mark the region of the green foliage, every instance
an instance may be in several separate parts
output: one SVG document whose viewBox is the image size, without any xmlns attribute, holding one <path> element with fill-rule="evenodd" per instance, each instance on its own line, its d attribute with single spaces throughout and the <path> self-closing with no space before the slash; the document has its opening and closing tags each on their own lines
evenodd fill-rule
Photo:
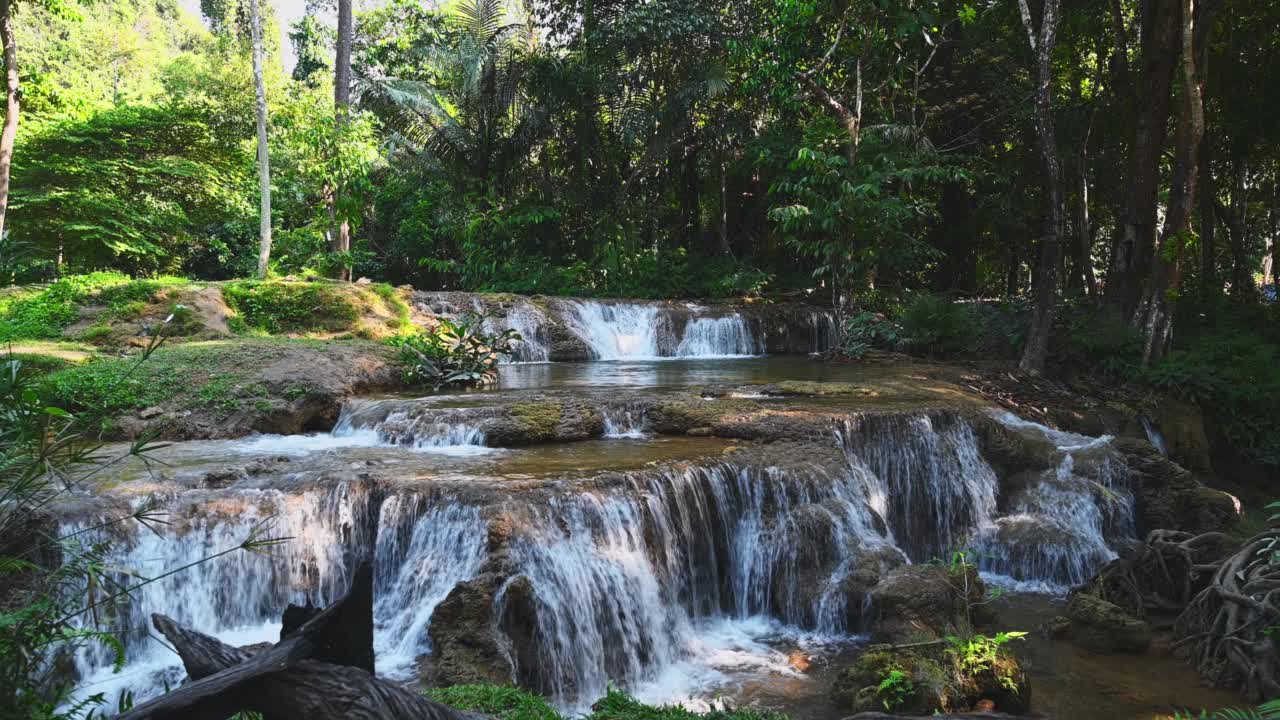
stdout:
<svg viewBox="0 0 1280 720">
<path fill-rule="evenodd" d="M 561 720 L 555 710 L 541 697 L 515 687 L 486 685 L 460 685 L 442 688 L 429 689 L 425 692 L 431 699 L 458 709 L 483 713 L 501 720 Z"/>
<path fill-rule="evenodd" d="M 914 684 L 906 673 L 897 669 L 892 669 L 886 674 L 877 687 L 877 694 L 880 698 L 886 710 L 892 711 L 904 705 L 914 690 Z"/>
<path fill-rule="evenodd" d="M 1110 312 L 1090 309 L 1068 318 L 1066 331 L 1068 338 L 1065 359 L 1071 368 L 1087 369 L 1114 379 L 1124 380 L 1132 377 L 1140 370 L 1143 342 L 1140 333 Z"/>
<path fill-rule="evenodd" d="M 405 381 L 409 385 L 437 390 L 450 385 L 466 386 L 487 384 L 496 380 L 499 359 L 512 356 L 516 344 L 522 341 L 521 336 L 511 328 L 492 334 L 485 329 L 486 317 L 476 317 L 466 320 L 454 321 L 447 318 L 438 318 L 436 326 L 416 334 L 397 336 L 390 339 L 389 343 L 398 349 Z"/>
<path fill-rule="evenodd" d="M 891 350 L 896 348 L 903 339 L 902 329 L 883 314 L 869 311 L 863 311 L 851 317 L 846 321 L 843 353 L 853 359 L 860 359 L 873 349 Z"/>
<path fill-rule="evenodd" d="M 543 698 L 526 691 L 511 687 L 486 685 L 464 685 L 426 690 L 426 694 L 432 699 L 455 708 L 488 714 L 501 720 L 569 720 L 557 714 Z M 623 692 L 611 688 L 606 695 L 594 704 L 591 713 L 579 717 L 583 720 L 783 720 L 784 716 L 772 712 L 747 709 L 731 711 L 716 710 L 703 714 L 695 713 L 678 706 L 657 707 L 643 704 Z"/>
<path fill-rule="evenodd" d="M 107 267 L 144 272 L 179 271 L 186 259 L 209 245 L 209 229 L 251 212 L 248 197 L 250 163 L 240 146 L 217 135 L 201 114 L 181 108 L 122 107 L 97 113 L 87 118 L 46 124 L 25 135 L 15 151 L 9 225 L 15 237 L 33 245 L 44 260 L 59 258 L 72 269 L 91 270 Z"/>
<path fill-rule="evenodd" d="M 1017 690 L 1016 679 L 1000 661 L 1005 652 L 1004 646 L 1012 640 L 1024 638 L 1028 633 L 1022 631 L 998 632 L 992 638 L 982 634 L 977 634 L 967 637 L 947 636 L 948 645 L 947 652 L 952 658 L 959 673 L 966 676 L 974 676 L 985 673 L 994 673 L 1001 684 L 1009 690 Z"/>
<path fill-rule="evenodd" d="M 341 331 L 349 329 L 359 315 L 359 310 L 341 286 L 323 282 L 247 281 L 237 281 L 223 286 L 223 295 L 229 306 L 237 312 L 233 327 L 242 332 L 255 332 L 269 334 L 294 332 Z"/>
<path fill-rule="evenodd" d="M 184 278 L 166 277 L 136 280 L 117 272 L 96 272 L 85 275 L 65 277 L 37 291 L 0 295 L 0 341 L 60 338 L 63 330 L 78 319 L 80 307 L 87 305 L 105 305 L 102 320 L 132 319 L 164 290 L 188 283 Z"/>
<path fill-rule="evenodd" d="M 1241 709 L 1229 708 L 1215 711 L 1201 710 L 1198 714 L 1185 710 L 1179 711 L 1174 714 L 1175 720 L 1280 720 L 1280 699 L 1275 699 L 1252 708 Z"/>
<path fill-rule="evenodd" d="M 907 300 L 898 319 L 903 343 L 915 350 L 932 356 L 953 355 L 971 349 L 977 337 L 978 327 L 967 305 L 953 302 L 944 296 L 928 294 L 917 294 Z"/>
</svg>

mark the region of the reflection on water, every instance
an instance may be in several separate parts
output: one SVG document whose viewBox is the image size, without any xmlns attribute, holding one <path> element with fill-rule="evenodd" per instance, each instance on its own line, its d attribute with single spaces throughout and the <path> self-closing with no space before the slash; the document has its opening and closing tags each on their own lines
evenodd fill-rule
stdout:
<svg viewBox="0 0 1280 720">
<path fill-rule="evenodd" d="M 725 385 L 774 382 L 783 380 L 852 381 L 867 375 L 867 368 L 854 365 L 837 365 L 804 357 L 777 356 L 771 357 L 720 359 L 684 359 L 571 363 L 533 363 L 501 366 L 495 389 L 504 390 L 512 389 L 623 386 L 657 388 L 715 384 Z"/>
</svg>

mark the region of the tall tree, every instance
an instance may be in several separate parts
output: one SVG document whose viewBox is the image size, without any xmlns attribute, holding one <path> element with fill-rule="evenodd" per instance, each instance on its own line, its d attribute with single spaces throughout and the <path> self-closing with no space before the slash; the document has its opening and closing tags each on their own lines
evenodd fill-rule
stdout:
<svg viewBox="0 0 1280 720">
<path fill-rule="evenodd" d="M 1106 300 L 1125 317 L 1130 317 L 1139 299 L 1143 280 L 1149 269 L 1155 248 L 1160 165 L 1163 154 L 1173 81 L 1180 44 L 1180 4 L 1171 0 L 1144 2 L 1141 14 L 1141 46 L 1142 72 L 1139 85 L 1128 89 L 1128 55 L 1120 0 L 1112 0 L 1114 46 L 1112 62 L 1118 96 L 1125 101 L 1125 115 L 1131 123 L 1126 173 L 1125 195 L 1117 230 L 1118 236 L 1107 276 Z"/>
<path fill-rule="evenodd" d="M 1021 371 L 1036 374 L 1043 372 L 1057 297 L 1057 275 L 1061 257 L 1061 242 L 1065 223 L 1064 198 L 1062 188 L 1062 169 L 1058 154 L 1052 102 L 1054 74 L 1052 61 L 1059 21 L 1059 0 L 1045 0 L 1038 37 L 1027 0 L 1019 0 L 1019 9 L 1030 46 L 1036 57 L 1035 121 L 1041 159 L 1045 206 L 1040 244 L 1040 256 L 1035 287 L 1035 299 L 1032 322 L 1020 364 Z"/>
<path fill-rule="evenodd" d="M 266 277 L 272 245 L 271 189 L 267 127 L 267 108 L 263 64 L 263 38 L 260 5 L 260 0 L 250 0 L 253 66 L 256 98 L 257 146 L 257 158 L 259 174 L 260 200 L 260 242 L 257 272 L 259 277 Z"/>
<path fill-rule="evenodd" d="M 351 82 L 351 55 L 353 36 L 352 0 L 338 0 L 338 15 L 334 73 L 335 79 L 334 97 L 336 122 L 341 126 L 347 122 L 350 108 Z M 345 255 L 350 252 L 350 225 L 345 217 L 338 217 L 337 207 L 340 188 L 331 187 L 326 189 L 330 218 L 334 225 L 330 230 L 330 248 L 332 252 Z M 345 260 L 337 268 L 335 275 L 338 279 L 351 280 L 351 268 Z"/>
<path fill-rule="evenodd" d="M 1219 0 L 1181 0 L 1182 10 L 1181 57 L 1184 82 L 1177 119 L 1174 160 L 1170 191 L 1163 226 L 1141 301 L 1133 321 L 1145 336 L 1143 362 L 1149 364 L 1162 358 L 1172 330 L 1172 311 L 1167 298 L 1169 291 L 1178 289 L 1183 271 L 1183 236 L 1189 229 L 1197 179 L 1201 147 L 1205 134 L 1202 75 L 1198 69 L 1198 61 L 1206 46 Z"/>
<path fill-rule="evenodd" d="M 9 199 L 10 173 L 20 109 L 20 93 L 16 49 L 16 42 L 13 23 L 13 0 L 0 0 L 0 39 L 3 43 L 3 51 L 6 74 L 6 108 L 3 129 L 0 133 L 0 238 L 6 230 L 5 223 Z"/>
</svg>

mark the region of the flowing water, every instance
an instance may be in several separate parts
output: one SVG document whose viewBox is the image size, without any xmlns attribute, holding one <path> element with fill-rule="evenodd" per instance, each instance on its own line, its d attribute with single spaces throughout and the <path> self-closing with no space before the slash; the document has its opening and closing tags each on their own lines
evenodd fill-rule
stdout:
<svg viewBox="0 0 1280 720">
<path fill-rule="evenodd" d="M 816 718 L 837 716 L 821 699 L 833 664 L 857 652 L 871 607 L 865 578 L 902 563 L 933 561 L 961 548 L 971 550 L 988 581 L 1052 598 L 1088 577 L 1134 534 L 1132 494 L 1108 440 L 1060 433 L 1001 412 L 992 415 L 1004 428 L 1050 447 L 1051 468 L 1010 485 L 987 463 L 969 415 L 943 409 L 847 415 L 829 433 L 796 451 L 740 448 L 727 439 L 654 437 L 644 405 L 618 393 L 619 388 L 670 388 L 794 379 L 853 379 L 867 372 L 790 358 L 710 359 L 759 353 L 762 346 L 740 317 L 696 317 L 676 331 L 655 305 L 582 302 L 574 306 L 576 329 L 597 356 L 617 362 L 506 366 L 498 391 L 436 398 L 444 414 L 410 413 L 402 400 L 352 401 L 331 433 L 175 444 L 161 452 L 165 470 L 126 463 L 110 480 L 125 503 L 160 487 L 174 522 L 156 534 L 139 530 L 117 538 L 112 563 L 150 577 L 233 547 L 270 518 L 273 534 L 294 538 L 262 554 L 236 552 L 144 587 L 111 623 L 123 633 L 130 661 L 124 673 L 112 674 L 107 653 L 84 648 L 70 660 L 89 692 L 153 694 L 182 678 L 175 657 L 145 631 L 156 611 L 237 645 L 276 640 L 280 610 L 289 602 L 326 604 L 345 591 L 355 559 L 371 558 L 375 572 L 375 645 L 379 674 L 410 682 L 431 653 L 430 618 L 455 586 L 492 571 L 490 542 L 501 523 L 503 584 L 494 596 L 492 633 L 507 655 L 513 679 L 548 695 L 564 711 L 583 711 L 614 682 L 646 701 L 709 707 L 716 697 L 759 703 Z M 449 420 L 448 408 L 497 407 L 530 387 L 573 389 L 600 400 L 605 437 L 570 445 L 498 450 L 473 423 Z M 210 487 L 210 471 L 240 463 L 223 485 Z M 505 606 L 518 601 L 528 614 L 513 621 Z M 82 517 L 67 521 L 72 531 L 93 521 Z M 636 362 L 686 355 L 697 359 Z"/>
</svg>

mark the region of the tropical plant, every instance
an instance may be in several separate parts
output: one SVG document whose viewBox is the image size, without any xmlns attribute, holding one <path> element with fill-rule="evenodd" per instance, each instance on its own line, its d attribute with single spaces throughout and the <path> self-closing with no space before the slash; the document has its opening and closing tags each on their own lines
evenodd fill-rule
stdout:
<svg viewBox="0 0 1280 720">
<path fill-rule="evenodd" d="M 898 669 L 891 669 L 883 678 L 877 687 L 877 694 L 886 710 L 892 711 L 902 706 L 914 690 L 914 684 L 906 673 Z"/>
<path fill-rule="evenodd" d="M 958 353 L 969 349 L 977 338 L 978 326 L 968 308 L 945 297 L 931 294 L 916 294 L 908 300 L 898 318 L 904 343 L 917 351 L 930 355 L 946 355 Z"/>
<path fill-rule="evenodd" d="M 1280 720 L 1280 699 L 1275 699 L 1252 708 L 1239 709 L 1229 708 L 1215 711 L 1201 710 L 1198 714 L 1185 710 L 1180 710 L 1174 714 L 1175 720 Z"/>
<path fill-rule="evenodd" d="M 958 671 L 963 675 L 970 677 L 988 672 L 994 673 L 1001 684 L 1009 690 L 1017 690 L 1016 678 L 1010 673 L 1003 670 L 999 661 L 1005 651 L 1004 646 L 1012 640 L 1024 638 L 1028 633 L 1024 631 L 999 632 L 991 637 L 981 634 L 974 634 L 967 637 L 949 636 L 946 639 L 948 643 L 947 652 L 952 658 Z"/>
<path fill-rule="evenodd" d="M 410 385 L 438 390 L 449 385 L 482 385 L 496 381 L 498 361 L 502 358 L 509 358 L 522 338 L 512 328 L 490 333 L 486 328 L 487 316 L 478 316 L 456 321 L 440 317 L 434 327 L 416 334 L 393 337 L 389 342 L 399 349 L 405 381 Z"/>
</svg>

